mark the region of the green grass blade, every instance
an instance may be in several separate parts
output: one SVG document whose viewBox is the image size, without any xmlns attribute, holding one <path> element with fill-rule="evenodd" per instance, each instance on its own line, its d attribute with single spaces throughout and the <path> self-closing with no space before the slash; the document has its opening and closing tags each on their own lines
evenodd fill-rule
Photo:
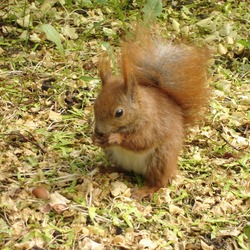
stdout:
<svg viewBox="0 0 250 250">
<path fill-rule="evenodd" d="M 148 0 L 143 9 L 142 10 L 143 14 L 144 12 L 143 19 L 146 22 L 150 22 L 155 20 L 162 12 L 162 1 L 160 0 Z"/>
<path fill-rule="evenodd" d="M 64 55 L 64 51 L 61 41 L 60 36 L 56 29 L 50 24 L 43 24 L 41 25 L 40 26 L 40 27 L 45 33 L 47 37 L 47 39 L 55 43 L 59 51 L 62 55 Z"/>
</svg>

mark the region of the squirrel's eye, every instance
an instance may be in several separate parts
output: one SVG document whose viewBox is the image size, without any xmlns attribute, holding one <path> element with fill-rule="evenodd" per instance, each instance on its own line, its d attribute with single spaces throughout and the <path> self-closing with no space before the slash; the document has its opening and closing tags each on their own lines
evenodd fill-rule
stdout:
<svg viewBox="0 0 250 250">
<path fill-rule="evenodd" d="M 118 118 L 122 116 L 123 116 L 124 113 L 123 109 L 119 108 L 115 111 L 115 117 Z"/>
</svg>

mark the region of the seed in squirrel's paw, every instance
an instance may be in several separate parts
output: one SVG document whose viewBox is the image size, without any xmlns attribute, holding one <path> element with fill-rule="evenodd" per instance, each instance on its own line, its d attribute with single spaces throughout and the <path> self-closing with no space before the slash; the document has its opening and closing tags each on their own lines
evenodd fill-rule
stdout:
<svg viewBox="0 0 250 250">
<path fill-rule="evenodd" d="M 49 191 L 43 187 L 42 186 L 39 186 L 35 187 L 32 191 L 32 193 L 36 198 L 41 199 L 48 200 L 50 197 Z"/>
</svg>

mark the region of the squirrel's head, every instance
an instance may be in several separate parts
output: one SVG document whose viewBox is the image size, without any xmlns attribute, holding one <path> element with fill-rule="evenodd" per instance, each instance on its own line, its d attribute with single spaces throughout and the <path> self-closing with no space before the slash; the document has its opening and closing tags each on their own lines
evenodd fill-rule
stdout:
<svg viewBox="0 0 250 250">
<path fill-rule="evenodd" d="M 102 88 L 96 100 L 94 105 L 95 121 L 95 134 L 100 136 L 105 135 L 112 133 L 125 131 L 130 131 L 132 127 L 139 115 L 138 114 L 139 109 L 138 92 L 139 87 L 137 86 L 136 81 L 131 75 L 127 74 L 128 72 L 123 70 L 123 76 L 112 76 L 111 70 L 109 65 L 107 61 L 102 61 L 100 69 L 100 75 L 102 83 Z"/>
</svg>

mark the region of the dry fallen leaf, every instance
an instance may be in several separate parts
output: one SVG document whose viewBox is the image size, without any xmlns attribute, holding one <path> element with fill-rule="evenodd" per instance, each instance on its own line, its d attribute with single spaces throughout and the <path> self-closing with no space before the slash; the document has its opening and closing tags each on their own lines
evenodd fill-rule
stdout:
<svg viewBox="0 0 250 250">
<path fill-rule="evenodd" d="M 125 239 L 123 235 L 118 235 L 114 237 L 112 241 L 114 243 L 112 244 L 123 246 L 125 243 Z"/>
<path fill-rule="evenodd" d="M 32 26 L 32 20 L 30 14 L 29 14 L 25 15 L 25 16 L 18 19 L 17 18 L 17 23 L 21 26 L 26 28 L 30 26 Z"/>
<path fill-rule="evenodd" d="M 219 236 L 225 237 L 229 236 L 238 237 L 236 236 L 240 235 L 241 231 L 240 230 L 236 228 L 231 228 L 233 229 L 224 230 L 220 230 L 218 233 Z"/>
<path fill-rule="evenodd" d="M 51 110 L 49 112 L 49 119 L 55 122 L 61 122 L 62 121 L 62 117 L 60 113 L 55 112 Z"/>
<path fill-rule="evenodd" d="M 55 192 L 51 194 L 50 199 L 50 203 L 52 206 L 57 204 L 61 204 L 65 205 L 69 203 L 70 201 L 66 198 L 57 192 Z"/>
<path fill-rule="evenodd" d="M 204 250 L 212 250 L 215 248 L 212 246 L 207 245 L 204 241 L 201 240 L 201 249 Z"/>
<path fill-rule="evenodd" d="M 157 248 L 157 243 L 153 242 L 151 239 L 147 238 L 144 238 L 140 240 L 138 245 L 139 249 L 148 249 L 152 250 Z"/>
<path fill-rule="evenodd" d="M 104 248 L 104 246 L 103 245 L 96 242 L 86 237 L 87 238 L 85 238 L 81 241 L 79 243 L 79 249 L 90 250 L 103 250 Z"/>
<path fill-rule="evenodd" d="M 174 215 L 179 214 L 180 214 L 184 215 L 185 213 L 185 211 L 181 208 L 172 204 L 169 205 L 169 210 L 170 214 Z"/>
<path fill-rule="evenodd" d="M 111 185 L 111 194 L 115 197 L 122 194 L 123 193 L 124 193 L 127 188 L 127 187 L 124 183 L 119 181 L 114 181 L 116 182 L 112 182 Z"/>
<path fill-rule="evenodd" d="M 76 29 L 69 26 L 70 25 L 65 25 L 63 28 L 63 35 L 70 38 L 70 39 L 74 40 L 78 38 L 78 34 L 76 33 Z"/>
<path fill-rule="evenodd" d="M 70 208 L 66 205 L 64 204 L 55 204 L 52 206 L 54 210 L 58 213 L 61 213 Z"/>
<path fill-rule="evenodd" d="M 224 45 L 220 43 L 218 46 L 218 53 L 221 55 L 223 55 L 227 53 L 227 49 Z"/>
</svg>

